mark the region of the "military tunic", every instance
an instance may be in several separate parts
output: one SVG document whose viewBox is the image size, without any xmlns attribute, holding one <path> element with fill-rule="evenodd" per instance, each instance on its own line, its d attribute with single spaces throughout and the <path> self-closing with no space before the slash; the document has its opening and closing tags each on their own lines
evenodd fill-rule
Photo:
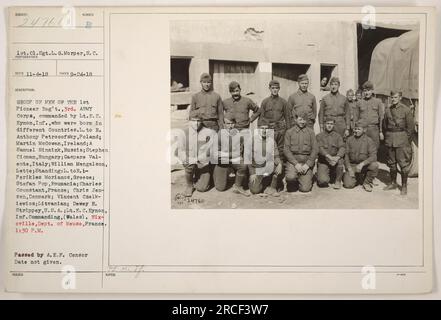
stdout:
<svg viewBox="0 0 441 320">
<path fill-rule="evenodd" d="M 409 171 L 412 158 L 411 138 L 414 130 L 414 121 L 412 113 L 409 107 L 399 102 L 397 105 L 391 105 L 386 108 L 384 121 L 385 139 L 385 144 L 388 149 L 387 160 L 387 164 L 391 170 L 397 170 L 397 163 L 399 164 L 402 171 L 407 173 Z"/>
<path fill-rule="evenodd" d="M 213 172 L 213 179 L 215 187 L 218 191 L 225 191 L 228 186 L 228 179 L 230 168 L 232 168 L 236 173 L 236 177 L 235 182 L 238 186 L 242 186 L 242 183 L 248 172 L 248 166 L 243 162 L 244 143 L 243 145 L 244 138 L 237 129 L 231 129 L 230 131 L 226 130 L 221 130 L 218 139 L 218 156 L 219 158 Z M 243 134 L 245 131 L 242 131 Z"/>
<path fill-rule="evenodd" d="M 294 121 L 294 114 L 296 113 L 300 114 L 301 113 L 308 113 L 307 125 L 312 128 L 315 122 L 317 115 L 317 105 L 315 96 L 308 91 L 304 92 L 299 89 L 298 91 L 289 96 L 288 101 L 288 105 L 290 116 L 290 122 L 288 128 L 293 127 L 295 122 Z"/>
<path fill-rule="evenodd" d="M 350 128 L 350 111 L 346 102 L 346 97 L 337 92 L 336 94 L 330 93 L 324 96 L 320 103 L 319 120 L 319 124 L 321 128 L 323 128 L 326 117 L 331 116 L 335 119 L 335 123 L 334 130 L 343 137 L 345 130 Z"/>
<path fill-rule="evenodd" d="M 249 187 L 251 193 L 256 194 L 261 193 L 265 188 L 271 184 L 271 179 L 276 179 L 274 188 L 277 188 L 278 179 L 281 177 L 275 177 L 274 170 L 281 162 L 279 152 L 275 141 L 270 141 L 268 137 L 263 138 L 256 134 L 253 138 L 253 152 L 258 152 L 260 158 L 253 157 L 252 163 L 248 166 L 250 178 Z M 272 148 L 268 151 L 267 147 L 271 147 L 272 144 Z M 252 175 L 254 179 L 251 179 Z"/>
<path fill-rule="evenodd" d="M 373 179 L 377 176 L 378 172 L 377 153 L 377 146 L 373 140 L 365 134 L 359 137 L 352 136 L 347 139 L 346 144 L 345 163 L 346 171 L 343 178 L 345 188 L 352 188 L 356 186 L 357 182 L 372 184 Z M 355 171 L 355 167 L 361 162 L 365 162 L 361 172 L 355 175 L 355 177 L 351 177 L 348 170 L 351 168 Z"/>
<path fill-rule="evenodd" d="M 211 90 L 207 92 L 202 90 L 192 96 L 189 114 L 190 118 L 197 116 L 201 118 L 203 126 L 212 129 L 216 131 L 223 127 L 223 104 L 220 96 L 215 92 Z"/>
<path fill-rule="evenodd" d="M 337 181 L 340 181 L 343 173 L 344 160 L 345 152 L 345 144 L 341 135 L 334 131 L 329 132 L 326 131 L 319 133 L 316 137 L 319 150 L 318 156 L 317 167 L 317 181 L 320 186 L 324 186 L 330 182 L 330 175 L 331 171 L 335 171 L 336 175 Z M 340 156 L 337 164 L 333 166 L 328 162 L 327 155 L 336 156 Z"/>
<path fill-rule="evenodd" d="M 383 120 L 384 116 L 384 108 L 383 104 L 380 99 L 373 97 L 368 99 L 364 98 L 357 102 L 355 112 L 355 122 L 361 119 L 365 121 L 367 125 L 367 129 L 366 133 L 375 143 L 377 150 L 380 143 L 380 139 L 379 135 L 382 131 L 381 124 Z"/>
<path fill-rule="evenodd" d="M 236 123 L 235 128 L 240 129 L 249 128 L 250 120 L 249 113 L 250 111 L 257 112 L 259 108 L 252 100 L 246 97 L 241 97 L 236 101 L 233 97 L 223 100 L 224 112 L 231 112 L 235 119 Z"/>
<path fill-rule="evenodd" d="M 261 108 L 254 114 L 258 117 L 258 127 L 265 125 L 274 130 L 274 138 L 277 144 L 279 150 L 279 154 L 283 156 L 283 147 L 284 137 L 286 130 L 287 126 L 290 122 L 290 117 L 289 110 L 287 105 L 287 101 L 279 96 L 275 97 L 271 96 L 264 99 L 261 104 Z"/>
<path fill-rule="evenodd" d="M 308 127 L 301 128 L 296 125 L 288 130 L 285 135 L 284 149 L 284 153 L 287 160 L 286 165 L 286 179 L 287 183 L 299 182 L 299 190 L 303 192 L 309 192 L 312 187 L 313 168 L 318 154 L 318 147 L 314 131 Z M 299 174 L 295 166 L 298 163 L 308 165 L 309 169 L 305 174 Z"/>
</svg>

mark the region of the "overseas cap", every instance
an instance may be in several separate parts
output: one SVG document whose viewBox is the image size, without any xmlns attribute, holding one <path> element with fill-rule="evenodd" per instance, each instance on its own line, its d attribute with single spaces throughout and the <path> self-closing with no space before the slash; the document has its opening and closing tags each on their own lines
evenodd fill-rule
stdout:
<svg viewBox="0 0 441 320">
<path fill-rule="evenodd" d="M 371 81 L 367 81 L 363 84 L 362 88 L 365 89 L 372 90 L 374 87 Z"/>
<path fill-rule="evenodd" d="M 230 92 L 237 88 L 241 89 L 240 88 L 240 84 L 236 81 L 231 81 L 233 82 L 230 82 L 229 86 L 229 90 Z"/>
<path fill-rule="evenodd" d="M 295 112 L 294 114 L 295 118 L 299 118 L 299 117 L 305 120 L 308 120 L 309 118 L 308 112 L 304 111 L 298 111 L 300 112 Z"/>
<path fill-rule="evenodd" d="M 335 123 L 335 118 L 332 116 L 326 116 L 324 120 L 325 124 L 327 122 L 331 122 L 331 121 Z"/>
<path fill-rule="evenodd" d="M 206 73 L 202 73 L 200 79 L 200 81 L 212 81 L 212 78 L 210 74 Z"/>
<path fill-rule="evenodd" d="M 298 82 L 304 81 L 307 80 L 309 81 L 309 79 L 307 75 L 305 74 L 300 74 L 298 77 Z"/>
<path fill-rule="evenodd" d="M 278 80 L 274 80 L 274 79 L 269 82 L 269 87 L 273 86 L 277 86 L 280 87 L 280 84 Z"/>
<path fill-rule="evenodd" d="M 355 128 L 356 127 L 366 128 L 367 126 L 366 122 L 363 120 L 362 119 L 358 120 L 355 124 Z"/>
<path fill-rule="evenodd" d="M 332 77 L 330 81 L 330 84 L 335 83 L 341 84 L 340 83 L 340 81 L 338 77 Z"/>
</svg>

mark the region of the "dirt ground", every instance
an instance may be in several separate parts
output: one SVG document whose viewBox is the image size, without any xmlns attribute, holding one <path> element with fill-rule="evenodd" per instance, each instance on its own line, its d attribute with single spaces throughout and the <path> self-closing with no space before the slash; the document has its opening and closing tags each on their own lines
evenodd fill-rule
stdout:
<svg viewBox="0 0 441 320">
<path fill-rule="evenodd" d="M 267 196 L 255 195 L 248 197 L 231 192 L 231 188 L 223 192 L 219 192 L 213 187 L 208 191 L 203 193 L 195 191 L 191 198 L 186 198 L 181 195 L 185 187 L 184 175 L 183 170 L 177 170 L 172 172 L 171 195 L 172 208 L 177 209 L 196 209 L 200 208 L 221 209 L 234 209 L 238 208 L 243 209 L 418 209 L 418 178 L 409 178 L 408 185 L 408 196 L 401 196 L 399 190 L 383 191 L 382 189 L 386 184 L 381 179 L 387 181 L 387 171 L 382 169 L 374 187 L 372 192 L 366 192 L 360 185 L 352 189 L 344 189 L 336 190 L 332 188 L 319 188 L 315 183 L 311 192 L 307 193 L 282 191 L 279 198 Z M 235 177 L 231 177 L 231 185 Z"/>
<path fill-rule="evenodd" d="M 190 199 L 183 197 L 182 193 L 185 187 L 184 172 L 180 167 L 172 168 L 171 197 L 172 209 L 197 209 L 201 208 L 218 209 L 233 209 L 237 208 L 244 209 L 418 209 L 418 178 L 408 178 L 408 196 L 401 196 L 399 189 L 388 191 L 381 190 L 389 182 L 388 169 L 380 157 L 380 168 L 378 177 L 374 182 L 373 192 L 367 192 L 360 186 L 350 189 L 344 189 L 336 190 L 331 187 L 327 188 L 320 188 L 314 183 L 312 191 L 308 193 L 294 192 L 287 192 L 285 188 L 281 193 L 280 197 L 274 197 L 258 195 L 245 196 L 233 193 L 231 188 L 223 192 L 219 192 L 213 186 L 209 191 L 202 193 L 195 191 Z M 172 122 L 172 128 L 184 128 L 186 122 L 176 117 Z M 234 176 L 230 176 L 230 185 L 234 184 Z M 398 184 L 402 183 L 398 174 Z"/>
</svg>

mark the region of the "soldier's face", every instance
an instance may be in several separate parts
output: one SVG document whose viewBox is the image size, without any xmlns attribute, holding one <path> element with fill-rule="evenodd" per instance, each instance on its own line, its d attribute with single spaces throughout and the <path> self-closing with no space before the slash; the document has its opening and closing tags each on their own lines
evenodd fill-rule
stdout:
<svg viewBox="0 0 441 320">
<path fill-rule="evenodd" d="M 372 96 L 373 92 L 371 89 L 364 89 L 363 92 L 365 98 L 370 98 Z"/>
<path fill-rule="evenodd" d="M 354 130 L 354 134 L 356 137 L 360 137 L 364 132 L 364 128 L 360 127 L 355 127 Z"/>
<path fill-rule="evenodd" d="M 349 101 L 353 101 L 354 99 L 354 94 L 355 93 L 351 92 L 347 94 L 347 98 Z"/>
<path fill-rule="evenodd" d="M 309 81 L 307 80 L 303 80 L 299 82 L 299 86 L 300 90 L 304 92 L 307 91 L 309 83 Z"/>
<path fill-rule="evenodd" d="M 339 90 L 339 86 L 340 86 L 338 82 L 333 82 L 330 84 L 330 88 L 331 92 L 335 93 Z"/>
<path fill-rule="evenodd" d="M 267 137 L 267 133 L 268 127 L 266 126 L 261 126 L 259 129 L 258 134 L 259 132 L 260 137 L 265 138 Z"/>
<path fill-rule="evenodd" d="M 327 132 L 331 132 L 334 128 L 334 122 L 332 121 L 327 121 L 325 124 L 325 128 Z"/>
<path fill-rule="evenodd" d="M 296 119 L 296 123 L 298 127 L 303 128 L 306 126 L 306 119 L 305 119 L 302 117 L 298 116 Z"/>
<path fill-rule="evenodd" d="M 325 77 L 323 78 L 322 78 L 321 82 L 321 86 L 324 87 L 325 87 L 328 81 L 329 80 Z"/>
<path fill-rule="evenodd" d="M 362 93 L 358 93 L 357 92 L 356 97 L 357 100 L 361 100 L 362 98 Z"/>
<path fill-rule="evenodd" d="M 241 89 L 238 87 L 237 87 L 230 92 L 233 98 L 233 99 L 237 99 L 240 98 L 241 94 Z"/>
<path fill-rule="evenodd" d="M 204 91 L 208 91 L 212 88 L 211 87 L 212 82 L 208 80 L 202 80 L 201 83 L 202 88 Z"/>
<path fill-rule="evenodd" d="M 276 96 L 279 94 L 280 88 L 280 87 L 276 85 L 272 85 L 271 87 L 270 85 L 270 89 L 271 95 Z"/>
<path fill-rule="evenodd" d="M 230 130 L 234 128 L 235 123 L 229 119 L 225 119 L 224 121 L 225 127 L 228 130 Z"/>
<path fill-rule="evenodd" d="M 397 104 L 400 102 L 401 98 L 401 97 L 398 93 L 396 94 L 395 94 L 391 96 L 392 104 L 396 105 Z"/>
</svg>

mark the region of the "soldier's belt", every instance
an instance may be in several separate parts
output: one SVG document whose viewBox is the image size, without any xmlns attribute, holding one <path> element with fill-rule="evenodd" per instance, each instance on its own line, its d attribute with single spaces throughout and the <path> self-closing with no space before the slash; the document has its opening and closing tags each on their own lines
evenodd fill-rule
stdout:
<svg viewBox="0 0 441 320">
<path fill-rule="evenodd" d="M 401 128 L 395 128 L 391 129 L 387 129 L 388 132 L 405 132 L 405 129 Z"/>
</svg>

